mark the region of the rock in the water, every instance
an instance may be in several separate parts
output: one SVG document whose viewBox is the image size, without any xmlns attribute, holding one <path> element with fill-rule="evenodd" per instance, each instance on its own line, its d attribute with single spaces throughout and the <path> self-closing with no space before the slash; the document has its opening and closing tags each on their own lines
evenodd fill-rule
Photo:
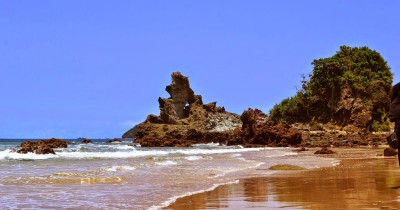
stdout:
<svg viewBox="0 0 400 210">
<path fill-rule="evenodd" d="M 314 154 L 334 154 L 335 152 L 331 150 L 326 147 L 322 147 L 322 149 L 321 150 L 317 150 Z"/>
<path fill-rule="evenodd" d="M 48 146 L 40 146 L 36 149 L 35 153 L 38 154 L 56 154 L 54 150 L 52 150 L 54 149 Z"/>
<path fill-rule="evenodd" d="M 92 143 L 92 140 L 85 138 L 82 140 L 82 143 L 86 144 L 91 143 Z"/>
<path fill-rule="evenodd" d="M 55 154 L 53 148 L 67 148 L 69 142 L 60 139 L 52 138 L 53 139 L 42 140 L 34 142 L 30 141 L 26 141 L 21 143 L 20 147 L 22 147 L 16 152 L 20 153 L 25 154 L 30 152 L 38 154 Z"/>
<path fill-rule="evenodd" d="M 395 149 L 389 148 L 385 148 L 384 151 L 384 156 L 390 157 L 388 156 L 394 156 L 398 154 L 398 153 Z"/>
<path fill-rule="evenodd" d="M 116 138 L 112 139 L 106 142 L 107 143 L 118 143 L 123 141 L 119 140 L 121 139 Z"/>
</svg>

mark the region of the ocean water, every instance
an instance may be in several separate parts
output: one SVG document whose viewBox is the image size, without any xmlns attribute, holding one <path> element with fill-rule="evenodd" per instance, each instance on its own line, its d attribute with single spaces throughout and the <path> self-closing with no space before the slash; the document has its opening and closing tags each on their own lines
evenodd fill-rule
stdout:
<svg viewBox="0 0 400 210">
<path fill-rule="evenodd" d="M 319 158 L 314 156 L 300 155 L 288 148 L 244 148 L 240 146 L 225 146 L 217 144 L 199 144 L 189 148 L 143 148 L 138 145 L 132 146 L 132 141 L 124 141 L 120 143 L 106 143 L 106 140 L 97 140 L 89 144 L 82 144 L 77 140 L 68 140 L 74 143 L 67 148 L 55 149 L 56 155 L 17 154 L 13 149 L 18 147 L 23 140 L 14 140 L 0 139 L 0 209 L 158 209 L 167 206 L 180 197 L 213 189 L 220 185 L 235 183 L 242 178 L 258 176 L 269 176 L 275 172 L 267 169 L 275 164 L 294 164 L 309 168 L 315 168 L 335 165 L 338 161 L 327 158 Z"/>
</svg>

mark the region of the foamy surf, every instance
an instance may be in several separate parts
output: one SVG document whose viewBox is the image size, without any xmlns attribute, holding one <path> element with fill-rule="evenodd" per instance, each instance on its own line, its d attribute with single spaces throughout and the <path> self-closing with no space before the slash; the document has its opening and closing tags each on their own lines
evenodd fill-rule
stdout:
<svg viewBox="0 0 400 210">
<path fill-rule="evenodd" d="M 136 169 L 135 167 L 126 165 L 121 165 L 123 166 L 113 166 L 105 169 L 105 170 L 110 172 L 123 171 L 131 171 Z"/>
<path fill-rule="evenodd" d="M 210 149 L 189 148 L 187 149 L 169 149 L 163 150 L 145 149 L 147 150 L 139 149 L 141 150 L 129 146 L 119 145 L 115 151 L 105 150 L 100 152 L 94 152 L 100 148 L 105 148 L 100 146 L 82 151 L 82 147 L 80 146 L 74 148 L 60 149 L 56 149 L 56 155 L 51 154 L 41 155 L 36 154 L 32 153 L 22 154 L 9 150 L 1 151 L 0 154 L 0 161 L 5 159 L 16 160 L 39 160 L 59 158 L 66 159 L 78 159 L 101 158 L 109 159 L 122 158 L 134 158 L 152 156 L 182 155 L 187 155 L 191 156 L 202 155 L 221 154 L 230 153 L 236 153 L 257 151 L 268 150 L 275 150 L 272 148 L 240 148 L 234 149 L 230 148 Z M 293 154 L 297 154 L 295 153 L 287 153 L 284 155 Z M 95 151 L 87 151 L 89 150 L 93 150 Z M 114 149 L 116 147 L 111 147 Z"/>
<path fill-rule="evenodd" d="M 164 166 L 172 165 L 176 165 L 179 163 L 169 160 L 165 161 L 159 162 L 154 163 L 157 165 Z"/>
<path fill-rule="evenodd" d="M 201 156 L 188 156 L 184 158 L 187 160 L 193 161 L 203 159 L 203 157 Z"/>
</svg>

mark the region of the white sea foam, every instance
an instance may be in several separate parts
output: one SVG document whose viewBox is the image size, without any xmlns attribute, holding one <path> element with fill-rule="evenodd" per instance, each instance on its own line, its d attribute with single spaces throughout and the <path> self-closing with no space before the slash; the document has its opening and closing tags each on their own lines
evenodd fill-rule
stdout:
<svg viewBox="0 0 400 210">
<path fill-rule="evenodd" d="M 332 164 L 332 166 L 336 166 L 340 165 L 341 161 L 340 160 L 336 160 L 331 162 Z"/>
<path fill-rule="evenodd" d="M 175 165 L 179 163 L 176 162 L 171 160 L 165 160 L 167 161 L 157 162 L 156 161 L 156 165 L 163 166 Z"/>
<path fill-rule="evenodd" d="M 82 149 L 73 148 L 60 149 L 56 149 L 56 155 L 51 154 L 41 155 L 33 154 L 35 153 L 21 154 L 17 153 L 10 150 L 0 151 L 0 160 L 9 159 L 14 159 L 21 160 L 25 159 L 32 160 L 36 160 L 56 158 L 76 159 L 89 158 L 106 158 L 110 159 L 119 158 L 133 158 L 151 156 L 165 156 L 173 154 L 193 156 L 200 155 L 218 154 L 248 152 L 254 151 L 271 150 L 276 150 L 272 148 L 238 148 L 236 149 L 232 148 L 210 149 L 199 148 L 177 149 L 170 149 L 160 150 L 156 149 L 142 150 L 134 148 L 121 151 L 99 151 L 93 152 L 89 150 L 83 152 Z M 287 155 L 293 155 L 297 153 L 284 153 L 280 151 L 275 154 L 271 155 L 273 157 Z M 118 145 L 124 148 L 131 147 L 124 145 Z"/>
<path fill-rule="evenodd" d="M 2 160 L 6 158 L 10 152 L 10 150 L 3 150 L 5 151 L 0 151 L 0 160 Z"/>
<path fill-rule="evenodd" d="M 238 184 L 239 182 L 239 180 L 237 180 L 233 181 L 224 183 L 215 184 L 211 187 L 207 189 L 203 190 L 196 191 L 192 192 L 188 192 L 178 196 L 174 196 L 170 198 L 162 203 L 160 204 L 162 205 L 154 206 L 151 207 L 147 210 L 155 210 L 164 208 L 170 205 L 176 201 L 177 199 L 188 196 L 201 193 L 210 191 L 214 190 L 218 187 L 223 185 L 232 184 Z"/>
<path fill-rule="evenodd" d="M 193 161 L 196 160 L 205 159 L 201 156 L 188 156 L 184 158 L 187 160 Z"/>
<path fill-rule="evenodd" d="M 247 169 L 256 168 L 260 166 L 266 164 L 263 162 L 259 162 L 252 165 L 246 167 L 236 168 L 224 169 L 219 171 L 221 172 L 213 176 L 207 177 L 210 178 L 216 178 L 225 176 L 226 174 L 235 172 Z M 249 161 L 243 158 L 239 158 L 239 160 L 245 161 Z"/>
<path fill-rule="evenodd" d="M 135 167 L 127 165 L 123 165 L 119 166 L 113 166 L 105 169 L 105 170 L 110 172 L 123 171 L 131 171 L 136 169 Z"/>
<path fill-rule="evenodd" d="M 77 144 L 79 145 L 74 145 L 67 148 L 65 148 L 59 149 L 64 151 L 75 150 L 81 150 L 82 148 L 92 150 L 101 150 L 101 149 L 105 150 L 109 149 L 118 150 L 133 150 L 137 149 L 133 146 L 121 144 Z"/>
<path fill-rule="evenodd" d="M 168 161 L 157 162 L 154 164 L 163 166 L 172 165 L 177 165 L 177 162 L 172 161 L 170 160 L 166 160 Z"/>
<path fill-rule="evenodd" d="M 195 144 L 192 146 L 197 147 L 217 147 L 222 146 L 218 143 L 216 143 L 210 142 L 212 143 L 202 144 Z"/>
<path fill-rule="evenodd" d="M 25 160 L 41 160 L 45 159 L 56 158 L 57 156 L 58 155 L 50 154 L 38 155 L 33 153 L 21 154 L 10 150 L 0 151 L 0 160 L 8 159 Z"/>
</svg>

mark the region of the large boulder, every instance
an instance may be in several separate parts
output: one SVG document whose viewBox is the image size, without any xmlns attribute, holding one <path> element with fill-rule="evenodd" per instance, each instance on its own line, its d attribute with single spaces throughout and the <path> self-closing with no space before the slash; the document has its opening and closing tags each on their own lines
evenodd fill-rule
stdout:
<svg viewBox="0 0 400 210">
<path fill-rule="evenodd" d="M 384 151 L 384 156 L 387 156 L 388 157 L 397 155 L 398 153 L 395 149 L 389 148 L 385 148 Z"/>
</svg>

